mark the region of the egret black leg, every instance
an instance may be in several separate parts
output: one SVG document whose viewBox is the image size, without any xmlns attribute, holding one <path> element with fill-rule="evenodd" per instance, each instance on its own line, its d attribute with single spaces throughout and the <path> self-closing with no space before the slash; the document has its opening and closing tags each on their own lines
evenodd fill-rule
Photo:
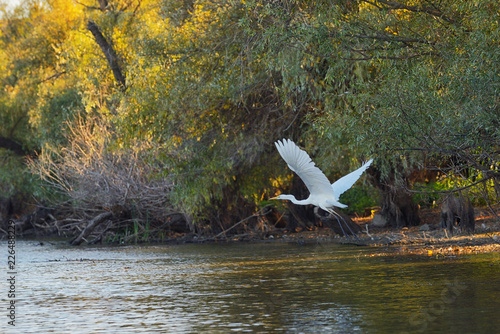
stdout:
<svg viewBox="0 0 500 334">
<path fill-rule="evenodd" d="M 344 223 L 349 230 L 352 235 L 353 236 L 357 239 L 359 239 L 357 235 L 355 234 L 347 223 L 341 215 L 336 212 L 332 210 L 330 213 L 334 216 L 335 216 L 340 226 L 342 231 L 344 234 L 344 236 L 349 237 L 345 232 L 343 228 L 341 223 L 338 218 L 340 218 Z"/>
<path fill-rule="evenodd" d="M 352 235 L 353 236 L 357 239 L 359 239 L 359 238 L 356 233 L 353 232 L 349 225 L 343 218 L 344 217 L 340 216 L 341 218 L 344 222 Z"/>
<path fill-rule="evenodd" d="M 337 215 L 336 214 L 332 214 L 336 219 L 338 222 L 341 229 L 343 233 L 344 237 L 346 237 L 346 234 L 343 228 L 342 224 L 339 219 Z"/>
</svg>

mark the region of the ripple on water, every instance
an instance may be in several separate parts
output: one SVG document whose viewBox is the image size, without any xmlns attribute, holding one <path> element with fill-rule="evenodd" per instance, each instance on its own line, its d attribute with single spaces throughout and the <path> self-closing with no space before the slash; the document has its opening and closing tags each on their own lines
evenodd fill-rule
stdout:
<svg viewBox="0 0 500 334">
<path fill-rule="evenodd" d="M 437 303 L 452 276 L 467 288 L 458 290 L 454 303 L 445 304 L 438 321 L 426 323 L 426 328 L 436 332 L 445 331 L 452 327 L 466 332 L 469 321 L 475 324 L 474 333 L 487 333 L 500 326 L 496 311 L 500 306 L 499 263 L 480 257 L 448 261 L 410 257 L 363 257 L 365 250 L 335 245 L 308 247 L 280 244 L 198 245 L 159 247 L 72 248 L 57 244 L 17 241 L 18 260 L 16 333 L 88 333 L 143 332 L 147 333 L 252 332 L 347 333 L 420 331 L 423 327 L 415 327 L 409 320 L 411 316 Z M 466 310 L 474 304 L 474 322 Z M 488 322 L 488 326 L 477 325 Z"/>
</svg>

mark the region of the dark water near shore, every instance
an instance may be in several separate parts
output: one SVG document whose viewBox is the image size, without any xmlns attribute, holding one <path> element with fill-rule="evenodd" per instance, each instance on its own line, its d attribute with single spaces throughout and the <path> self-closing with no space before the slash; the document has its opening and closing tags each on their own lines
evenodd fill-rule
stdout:
<svg viewBox="0 0 500 334">
<path fill-rule="evenodd" d="M 500 256 L 496 254 L 477 255 L 460 258 L 439 259 L 408 256 L 370 256 L 374 249 L 332 244 L 298 246 L 294 244 L 255 244 L 99 247 L 77 248 L 61 243 L 22 241 L 16 242 L 16 321 L 15 332 L 7 322 L 8 284 L 0 284 L 3 315 L 0 319 L 0 332 L 25 333 L 218 333 L 241 332 L 336 333 L 500 333 Z M 3 282 L 7 280 L 7 244 L 4 240 L 0 245 L 4 257 Z"/>
</svg>

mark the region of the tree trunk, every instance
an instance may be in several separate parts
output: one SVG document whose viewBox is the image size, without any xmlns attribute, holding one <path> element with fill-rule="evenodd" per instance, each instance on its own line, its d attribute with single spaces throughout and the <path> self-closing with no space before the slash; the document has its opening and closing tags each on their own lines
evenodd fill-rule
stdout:
<svg viewBox="0 0 500 334">
<path fill-rule="evenodd" d="M 453 234 L 454 227 L 456 226 L 463 231 L 470 233 L 474 232 L 475 226 L 474 210 L 469 199 L 465 199 L 460 192 L 459 196 L 452 195 L 448 196 L 444 201 L 441 207 L 441 227 L 448 229 L 449 232 Z"/>
<path fill-rule="evenodd" d="M 396 186 L 396 180 L 395 173 L 393 170 L 386 179 L 381 181 L 381 172 L 374 167 L 372 167 L 367 170 L 367 174 L 371 176 L 371 182 L 380 190 L 382 197 L 381 209 L 380 213 L 387 221 L 390 226 L 399 228 L 403 227 L 416 226 L 420 224 L 419 209 L 417 204 L 413 200 L 413 195 L 406 190 L 408 181 L 404 177 L 404 184 L 400 186 Z"/>
<path fill-rule="evenodd" d="M 315 226 L 316 218 L 315 220 L 313 209 L 314 211 L 314 207 L 310 205 L 305 206 L 301 205 L 297 205 L 289 202 L 287 204 L 287 209 L 288 213 L 286 221 L 286 228 L 291 232 L 297 232 L 299 228 L 309 230 Z"/>
<path fill-rule="evenodd" d="M 386 218 L 390 226 L 399 228 L 402 227 L 416 226 L 420 224 L 419 210 L 417 204 L 413 202 L 413 196 L 405 190 L 401 188 L 396 188 L 387 190 L 382 193 L 383 199 L 381 210 L 381 214 Z"/>
<path fill-rule="evenodd" d="M 87 22 L 87 28 L 93 35 L 96 42 L 100 47 L 105 56 L 110 67 L 117 82 L 121 87 L 124 92 L 126 89 L 126 81 L 120 67 L 117 55 L 111 44 L 105 38 L 97 25 L 92 19 Z"/>
</svg>

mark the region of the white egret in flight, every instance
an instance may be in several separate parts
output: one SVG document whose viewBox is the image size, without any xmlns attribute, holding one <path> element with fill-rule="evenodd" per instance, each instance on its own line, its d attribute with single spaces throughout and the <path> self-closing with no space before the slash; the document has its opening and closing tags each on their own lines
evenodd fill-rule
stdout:
<svg viewBox="0 0 500 334">
<path fill-rule="evenodd" d="M 339 200 L 340 195 L 352 187 L 353 184 L 358 180 L 365 170 L 369 167 L 373 160 L 371 159 L 365 163 L 358 169 L 340 178 L 332 184 L 321 170 L 317 167 L 306 152 L 302 150 L 292 141 L 288 139 L 282 139 L 284 140 L 275 142 L 278 151 L 287 164 L 289 168 L 299 176 L 305 184 L 310 193 L 309 198 L 302 200 L 298 200 L 292 195 L 280 195 L 271 199 L 289 200 L 293 203 L 299 205 L 306 205 L 311 204 L 318 207 L 343 220 L 341 216 L 333 210 L 334 207 L 345 208 L 347 205 L 340 203 Z M 337 219 L 341 228 L 345 235 L 342 225 Z"/>
</svg>

